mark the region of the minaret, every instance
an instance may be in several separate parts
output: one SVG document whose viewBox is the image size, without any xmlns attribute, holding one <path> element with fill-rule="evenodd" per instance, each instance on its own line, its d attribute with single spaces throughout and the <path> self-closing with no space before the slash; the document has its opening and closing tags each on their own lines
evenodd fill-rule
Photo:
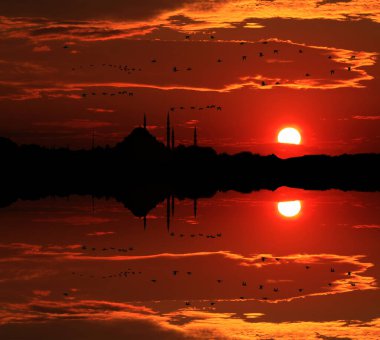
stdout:
<svg viewBox="0 0 380 340">
<path fill-rule="evenodd" d="M 168 232 L 170 229 L 170 196 L 167 196 L 166 203 L 167 212 L 166 210 L 167 228 Z"/>
<path fill-rule="evenodd" d="M 171 147 L 174 151 L 175 145 L 175 137 L 174 128 L 172 128 L 171 141 Z"/>
<path fill-rule="evenodd" d="M 147 128 L 147 122 L 146 115 L 144 112 L 144 117 L 143 126 L 146 131 Z"/>
<path fill-rule="evenodd" d="M 166 135 L 167 139 L 167 146 L 170 150 L 170 116 L 168 111 L 167 118 L 167 124 L 166 131 L 167 137 Z"/>
<path fill-rule="evenodd" d="M 194 126 L 194 146 L 197 146 L 197 128 L 198 127 Z"/>
</svg>

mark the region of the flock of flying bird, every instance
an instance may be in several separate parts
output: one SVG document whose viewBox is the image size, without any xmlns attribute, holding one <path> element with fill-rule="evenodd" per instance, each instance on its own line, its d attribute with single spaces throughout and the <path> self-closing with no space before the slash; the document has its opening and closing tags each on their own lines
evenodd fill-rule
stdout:
<svg viewBox="0 0 380 340">
<path fill-rule="evenodd" d="M 132 268 L 128 268 L 127 270 L 116 273 L 101 276 L 89 275 L 83 273 L 75 272 L 70 273 L 72 274 L 81 277 L 108 279 L 117 278 L 128 278 L 126 277 L 141 275 L 143 271 L 133 270 Z M 112 250 L 120 252 L 126 252 L 134 249 L 133 247 L 123 248 L 119 248 L 112 247 L 108 248 L 101 248 L 102 251 Z M 174 276 L 178 276 L 181 271 L 175 269 L 170 272 Z M 96 251 L 96 248 L 86 247 L 88 246 L 82 246 L 82 250 L 89 250 Z M 265 290 L 264 284 L 260 284 L 256 287 L 261 291 Z M 220 278 L 215 280 L 216 284 L 221 284 L 225 281 Z M 190 271 L 184 271 L 186 276 L 192 276 L 194 272 Z M 155 278 L 151 278 L 149 281 L 155 284 L 160 281 Z M 248 287 L 248 281 L 242 281 L 241 284 L 242 287 Z M 277 287 L 273 287 L 273 293 L 277 293 L 281 290 Z M 261 262 L 265 262 L 269 259 L 264 256 L 261 257 Z M 296 290 L 300 293 L 304 293 L 304 288 L 299 288 Z M 350 286 L 355 287 L 356 283 L 352 281 L 349 281 Z M 277 257 L 273 259 L 277 262 L 281 262 L 281 258 Z M 306 271 L 311 269 L 311 265 L 305 265 Z M 191 301 L 185 301 L 186 307 L 191 305 Z M 335 268 L 331 266 L 330 271 L 331 273 L 335 273 Z M 352 277 L 352 272 L 348 271 L 346 275 L 349 277 Z M 264 296 L 260 299 L 264 300 L 268 300 L 271 298 Z M 69 296 L 69 292 L 65 292 L 62 294 L 66 297 Z M 242 301 L 246 299 L 243 295 L 238 298 Z M 333 283 L 329 282 L 327 286 L 332 287 Z M 218 233 L 216 237 L 220 237 L 223 235 Z M 211 301 L 210 305 L 215 305 L 215 302 Z M 171 233 L 171 236 L 174 236 L 174 233 Z M 195 234 L 191 234 L 191 236 L 195 236 Z M 202 236 L 205 234 L 200 234 L 198 235 Z"/>
<path fill-rule="evenodd" d="M 101 66 L 125 72 L 130 75 L 135 72 L 141 72 L 143 68 L 139 67 L 130 67 L 127 65 L 114 64 L 110 64 L 102 63 Z M 126 94 L 133 97 L 133 92 L 125 91 L 120 91 L 116 93 L 110 93 L 111 96 Z M 182 70 L 176 66 L 172 66 L 172 71 L 176 73 Z M 280 49 L 273 49 L 272 53 L 277 56 L 280 52 Z M 242 62 L 247 61 L 248 57 L 247 55 L 242 55 L 241 58 Z M 83 93 L 82 97 L 86 97 L 89 95 L 97 95 L 93 92 L 91 93 Z M 83 65 L 81 65 L 77 68 L 73 67 L 71 71 L 75 71 L 78 69 L 84 69 Z M 266 55 L 262 51 L 258 53 L 258 57 L 262 58 Z M 182 69 L 187 71 L 191 71 L 194 69 L 189 66 Z M 153 58 L 150 62 L 154 64 L 158 62 L 157 58 Z M 335 75 L 335 70 L 331 68 L 330 73 L 331 76 Z M 185 37 L 186 41 L 191 39 L 191 35 L 186 35 Z M 348 60 L 356 60 L 356 56 L 352 55 Z M 215 61 L 218 63 L 222 63 L 223 61 L 220 57 Z M 269 85 L 263 80 L 261 82 L 261 86 Z M 303 49 L 298 49 L 299 55 L 304 53 Z M 311 77 L 310 73 L 306 72 L 304 77 Z M 88 66 L 92 68 L 96 67 L 95 63 Z M 347 70 L 351 72 L 351 66 L 347 66 Z M 214 40 L 215 36 L 211 35 L 209 39 Z M 262 41 L 262 44 L 268 44 L 268 41 Z M 280 85 L 279 80 L 274 83 L 276 85 Z M 246 42 L 241 42 L 238 44 L 242 45 L 246 44 Z M 332 59 L 332 55 L 328 55 L 328 59 Z M 107 95 L 107 92 L 102 92 L 102 95 Z M 69 48 L 69 46 L 65 44 L 64 48 Z"/>
</svg>

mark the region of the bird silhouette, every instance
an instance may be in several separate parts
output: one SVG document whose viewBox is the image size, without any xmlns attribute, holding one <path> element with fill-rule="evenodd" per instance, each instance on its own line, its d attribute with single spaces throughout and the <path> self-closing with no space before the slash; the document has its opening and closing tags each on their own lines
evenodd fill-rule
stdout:
<svg viewBox="0 0 380 340">
<path fill-rule="evenodd" d="M 223 62 L 222 61 L 220 58 L 216 61 L 219 63 Z"/>
<path fill-rule="evenodd" d="M 264 81 L 262 81 L 261 84 L 261 86 L 266 86 L 266 82 Z"/>
<path fill-rule="evenodd" d="M 298 52 L 301 54 L 303 53 L 303 50 L 301 49 L 300 48 Z"/>
<path fill-rule="evenodd" d="M 263 285 L 259 285 L 259 289 L 261 290 L 265 287 Z"/>
<path fill-rule="evenodd" d="M 247 58 L 247 56 L 243 55 L 242 57 L 242 61 L 245 61 Z"/>
<path fill-rule="evenodd" d="M 335 70 L 330 70 L 330 74 L 333 75 L 335 74 Z"/>
<path fill-rule="evenodd" d="M 186 35 L 185 38 L 185 39 L 189 40 L 190 39 L 190 35 Z"/>
<path fill-rule="evenodd" d="M 245 281 L 243 281 L 242 284 L 242 286 L 245 286 L 243 287 L 247 286 L 247 282 Z"/>
<path fill-rule="evenodd" d="M 215 36 L 211 35 L 210 38 L 211 39 L 215 39 Z"/>
<path fill-rule="evenodd" d="M 299 292 L 303 292 L 303 288 L 299 288 L 298 290 Z"/>
<path fill-rule="evenodd" d="M 310 74 L 308 73 L 305 74 L 306 77 L 310 77 Z"/>
<path fill-rule="evenodd" d="M 174 67 L 172 68 L 173 72 L 178 72 L 178 71 L 177 67 Z"/>
<path fill-rule="evenodd" d="M 263 57 L 264 56 L 263 52 L 259 52 L 259 57 Z"/>
<path fill-rule="evenodd" d="M 274 292 L 278 292 L 280 290 L 278 288 L 274 288 L 273 290 Z"/>
<path fill-rule="evenodd" d="M 158 281 L 155 279 L 151 279 L 151 282 L 156 283 Z"/>
<path fill-rule="evenodd" d="M 191 304 L 191 303 L 187 301 L 188 302 L 185 302 L 186 307 L 187 306 L 190 306 Z"/>
<path fill-rule="evenodd" d="M 276 49 L 274 50 L 273 51 L 274 54 L 278 54 L 279 52 L 280 51 Z"/>
<path fill-rule="evenodd" d="M 178 272 L 178 270 L 173 270 L 173 275 L 176 276 Z"/>
<path fill-rule="evenodd" d="M 305 266 L 305 269 L 308 269 L 306 270 L 310 269 L 310 266 L 306 265 L 308 266 Z"/>
<path fill-rule="evenodd" d="M 330 272 L 335 272 L 335 269 L 334 268 L 330 268 Z"/>
<path fill-rule="evenodd" d="M 224 281 L 220 279 L 217 279 L 218 284 L 219 283 L 222 283 Z"/>
</svg>

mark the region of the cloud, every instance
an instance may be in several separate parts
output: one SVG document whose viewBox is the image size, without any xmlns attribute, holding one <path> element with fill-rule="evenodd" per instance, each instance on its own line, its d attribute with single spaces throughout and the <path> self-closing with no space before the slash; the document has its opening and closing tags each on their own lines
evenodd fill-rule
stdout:
<svg viewBox="0 0 380 340">
<path fill-rule="evenodd" d="M 43 127 L 57 127 L 73 129 L 91 129 L 104 127 L 108 127 L 113 125 L 112 123 L 104 121 L 100 121 L 85 119 L 74 119 L 70 120 L 57 122 L 37 122 L 33 123 L 33 125 Z M 85 220 L 87 218 L 80 217 L 80 219 L 84 219 Z M 88 216 L 87 219 L 89 218 Z M 91 220 L 93 219 L 92 217 Z"/>
<path fill-rule="evenodd" d="M 111 231 L 95 231 L 97 232 L 93 232 L 86 234 L 89 236 L 102 236 L 115 234 L 115 232 Z"/>
<path fill-rule="evenodd" d="M 351 228 L 358 229 L 373 229 L 375 230 L 380 229 L 380 225 L 372 224 L 364 224 L 362 225 L 355 225 Z"/>
<path fill-rule="evenodd" d="M 316 7 L 330 4 L 347 3 L 352 2 L 352 0 L 320 0 L 322 1 L 317 1 L 316 5 L 318 6 Z"/>
<path fill-rule="evenodd" d="M 116 111 L 112 109 L 96 108 L 87 108 L 88 111 L 98 113 L 112 113 Z"/>
<path fill-rule="evenodd" d="M 355 115 L 351 117 L 353 118 L 351 119 L 360 120 L 380 120 L 380 115 Z"/>
<path fill-rule="evenodd" d="M 50 52 L 51 50 L 51 48 L 50 47 L 46 45 L 41 45 L 43 46 L 36 46 L 33 48 L 33 52 Z"/>
</svg>

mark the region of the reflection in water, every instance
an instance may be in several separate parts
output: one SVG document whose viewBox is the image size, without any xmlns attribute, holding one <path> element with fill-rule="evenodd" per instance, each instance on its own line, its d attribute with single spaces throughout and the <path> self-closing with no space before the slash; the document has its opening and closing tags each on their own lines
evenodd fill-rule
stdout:
<svg viewBox="0 0 380 340">
<path fill-rule="evenodd" d="M 301 201 L 297 200 L 294 201 L 278 202 L 277 206 L 279 213 L 285 217 L 294 217 L 298 215 L 300 213 L 301 209 Z"/>
<path fill-rule="evenodd" d="M 175 200 L 175 215 L 173 208 L 174 198 L 161 203 L 141 221 L 115 201 L 95 200 L 95 211 L 90 199 L 78 197 L 67 199 L 49 199 L 36 202 L 20 202 L 0 211 L 0 325 L 0 338 L 25 338 L 84 339 L 107 339 L 111 336 L 125 338 L 169 338 L 298 339 L 348 338 L 353 339 L 378 339 L 380 330 L 378 278 L 379 245 L 379 193 L 310 192 L 283 188 L 274 192 L 262 191 L 246 195 L 229 192 L 196 201 L 197 218 L 194 218 L 194 202 L 189 200 Z M 279 219 L 273 208 L 276 203 L 280 213 L 290 215 L 301 208 L 301 201 L 286 201 L 290 197 L 300 198 L 306 207 L 301 218 L 291 220 L 292 228 L 284 228 L 285 219 Z M 169 230 L 167 220 L 168 206 L 172 208 Z"/>
</svg>

